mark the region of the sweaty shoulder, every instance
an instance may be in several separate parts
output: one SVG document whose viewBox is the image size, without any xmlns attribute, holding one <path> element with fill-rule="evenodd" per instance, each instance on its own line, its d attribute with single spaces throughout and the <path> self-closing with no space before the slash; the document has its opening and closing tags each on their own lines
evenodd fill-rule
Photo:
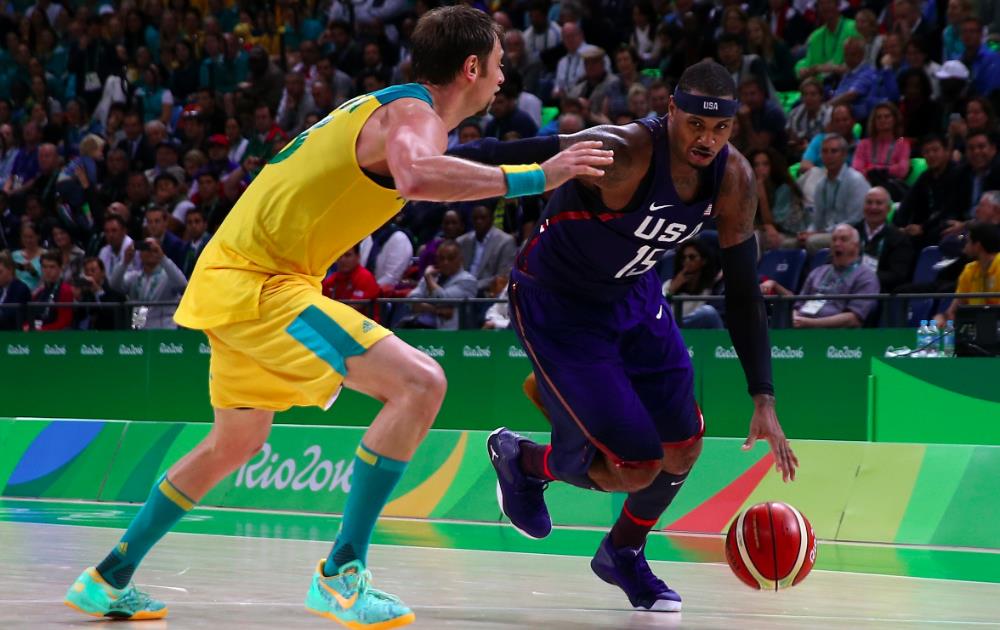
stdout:
<svg viewBox="0 0 1000 630">
<path fill-rule="evenodd" d="M 604 176 L 597 178 L 579 178 L 584 182 L 605 189 L 633 183 L 635 179 L 643 177 L 648 167 L 653 145 L 651 130 L 639 123 L 632 123 L 625 125 L 602 125 L 590 128 L 572 135 L 561 137 L 561 147 L 565 148 L 580 141 L 602 141 L 604 149 L 614 151 L 614 162 L 610 167 L 606 167 Z"/>
</svg>

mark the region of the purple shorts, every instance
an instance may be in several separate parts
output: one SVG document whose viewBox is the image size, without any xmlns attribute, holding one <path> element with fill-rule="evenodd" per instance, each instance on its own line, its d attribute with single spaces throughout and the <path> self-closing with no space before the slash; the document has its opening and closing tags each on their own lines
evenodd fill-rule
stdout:
<svg viewBox="0 0 1000 630">
<path fill-rule="evenodd" d="M 552 424 L 552 450 L 547 463 L 557 478 L 585 480 L 597 450 L 618 467 L 658 467 L 665 448 L 688 445 L 704 434 L 704 423 L 694 399 L 693 370 L 687 350 L 655 274 L 644 274 L 624 299 L 609 303 L 595 302 L 551 291 L 515 269 L 509 293 L 512 324 L 532 362 L 542 400 Z"/>
</svg>

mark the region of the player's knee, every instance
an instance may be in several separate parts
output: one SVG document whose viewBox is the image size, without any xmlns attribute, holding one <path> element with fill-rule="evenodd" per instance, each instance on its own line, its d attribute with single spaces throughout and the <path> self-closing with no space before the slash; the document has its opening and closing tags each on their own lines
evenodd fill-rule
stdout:
<svg viewBox="0 0 1000 630">
<path fill-rule="evenodd" d="M 436 407 L 440 405 L 444 398 L 447 386 L 446 378 L 443 370 L 438 362 L 420 353 L 406 368 L 404 387 L 408 396 L 416 398 L 418 403 Z"/>
<path fill-rule="evenodd" d="M 227 464 L 234 464 L 241 465 L 261 451 L 268 438 L 269 430 L 248 427 L 243 431 L 227 431 L 223 433 L 214 433 L 210 447 L 216 458 Z"/>
<path fill-rule="evenodd" d="M 650 466 L 645 467 L 633 468 L 617 468 L 618 476 L 621 487 L 619 491 L 631 493 L 639 491 L 649 486 L 657 476 L 660 471 L 658 467 Z"/>
<path fill-rule="evenodd" d="M 701 453 L 703 446 L 703 440 L 700 438 L 690 444 L 679 447 L 669 447 L 665 449 L 662 464 L 662 470 L 670 474 L 677 475 L 683 475 L 691 470 Z"/>
</svg>

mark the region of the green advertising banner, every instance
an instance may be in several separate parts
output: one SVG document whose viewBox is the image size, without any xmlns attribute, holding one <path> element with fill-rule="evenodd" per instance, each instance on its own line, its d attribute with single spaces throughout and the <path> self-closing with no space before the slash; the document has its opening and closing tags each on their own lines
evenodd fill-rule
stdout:
<svg viewBox="0 0 1000 630">
<path fill-rule="evenodd" d="M 174 331 L 19 333 L 0 333 L 0 381 L 6 385 L 0 414 L 11 417 L 78 418 L 199 422 L 212 421 L 207 384 L 210 348 L 200 331 Z M 883 356 L 887 347 L 910 343 L 912 330 L 773 330 L 772 350 L 779 414 L 788 435 L 795 438 L 868 440 L 868 382 L 871 358 Z M 442 429 L 490 430 L 502 424 L 520 430 L 547 430 L 546 420 L 521 393 L 521 385 L 531 366 L 512 331 L 406 331 L 399 336 L 440 363 L 449 379 L 448 393 L 435 426 Z M 752 411 L 740 365 L 726 331 L 690 331 L 684 333 L 696 372 L 696 397 L 706 417 L 708 436 L 744 437 Z M 277 416 L 277 423 L 352 426 L 367 426 L 380 408 L 376 401 L 346 390 L 331 409 L 294 408 Z"/>
<path fill-rule="evenodd" d="M 950 443 L 955 444 L 1000 444 L 1000 360 L 993 358 L 898 358 L 885 360 L 873 358 L 871 367 L 873 423 L 876 441 Z"/>
<path fill-rule="evenodd" d="M 718 534 L 725 531 L 737 513 L 757 502 L 774 500 L 792 503 L 810 519 L 820 539 L 1000 549 L 1000 533 L 994 519 L 1000 511 L 1000 494 L 994 491 L 1000 470 L 1000 447 L 947 445 L 890 444 L 799 440 L 792 443 L 802 465 L 795 483 L 783 483 L 773 467 L 773 458 L 762 442 L 752 452 L 742 452 L 740 439 L 706 438 L 703 454 L 681 492 L 657 526 L 670 531 Z M 157 477 L 208 433 L 207 424 L 46 420 L 0 420 L 0 488 L 4 497 L 90 500 L 134 503 L 143 502 Z M 341 512 L 351 485 L 353 453 L 364 431 L 357 428 L 294 426 L 276 426 L 262 451 L 207 495 L 201 505 L 332 514 Z M 459 522 L 497 522 L 502 520 L 496 501 L 494 473 L 485 450 L 486 431 L 433 430 L 419 449 L 383 513 L 388 516 Z M 555 525 L 605 528 L 617 518 L 624 496 L 586 491 L 554 482 L 545 495 Z"/>
</svg>

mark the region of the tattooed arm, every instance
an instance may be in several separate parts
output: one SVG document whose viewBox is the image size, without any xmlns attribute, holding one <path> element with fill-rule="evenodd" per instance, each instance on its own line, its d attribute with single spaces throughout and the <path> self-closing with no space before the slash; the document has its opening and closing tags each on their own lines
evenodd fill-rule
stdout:
<svg viewBox="0 0 1000 630">
<path fill-rule="evenodd" d="M 727 326 L 747 379 L 748 389 L 754 401 L 754 409 L 748 438 L 743 448 L 748 450 L 758 438 L 767 440 L 775 457 L 777 467 L 785 480 L 794 479 L 798 461 L 791 449 L 776 416 L 766 309 L 760 291 L 757 275 L 757 244 L 754 235 L 754 219 L 757 208 L 757 192 L 752 170 L 746 159 L 735 149 L 731 148 L 716 204 L 718 211 L 719 241 L 722 248 L 722 263 L 726 286 L 726 314 Z"/>
</svg>

